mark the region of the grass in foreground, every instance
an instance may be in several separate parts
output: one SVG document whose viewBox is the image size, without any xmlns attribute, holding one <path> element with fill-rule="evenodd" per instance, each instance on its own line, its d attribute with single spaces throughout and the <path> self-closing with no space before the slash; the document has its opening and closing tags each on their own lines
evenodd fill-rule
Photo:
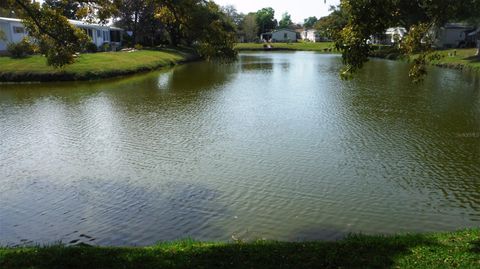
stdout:
<svg viewBox="0 0 480 269">
<path fill-rule="evenodd" d="M 47 65 L 45 57 L 37 55 L 20 59 L 15 59 L 8 57 L 0 57 L 0 81 L 12 81 L 16 82 L 35 81 L 70 80 L 88 80 L 109 77 L 131 74 L 136 72 L 152 70 L 163 66 L 167 66 L 187 60 L 193 56 L 190 54 L 176 50 L 166 50 L 144 50 L 132 52 L 105 52 L 90 54 L 81 54 L 74 64 L 61 69 L 56 69 Z"/>
<path fill-rule="evenodd" d="M 270 44 L 274 50 L 287 50 L 306 51 L 310 51 L 327 52 L 331 53 L 333 52 L 337 53 L 337 51 L 327 51 L 334 48 L 334 42 L 321 42 L 317 43 L 309 42 L 297 42 L 295 43 L 272 43 Z M 240 51 L 257 50 L 264 50 L 264 43 L 238 43 L 234 48 Z"/>
<path fill-rule="evenodd" d="M 49 247 L 14 248 L 0 248 L 0 268 L 8 269 L 37 268 L 147 268 L 151 269 L 156 268 L 480 268 L 480 229 L 448 233 L 440 233 L 420 235 L 376 236 L 353 235 L 341 241 L 333 242 L 316 242 L 294 243 L 261 241 L 250 243 L 205 243 L 190 241 L 184 241 L 165 243 L 150 247 L 140 248 L 122 248 L 78 246 L 74 247 L 53 246 Z"/>
</svg>

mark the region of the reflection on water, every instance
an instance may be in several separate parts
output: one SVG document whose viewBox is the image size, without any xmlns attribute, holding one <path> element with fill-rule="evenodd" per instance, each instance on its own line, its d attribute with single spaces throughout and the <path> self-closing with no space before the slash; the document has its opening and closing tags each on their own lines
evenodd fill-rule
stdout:
<svg viewBox="0 0 480 269">
<path fill-rule="evenodd" d="M 341 81 L 338 76 L 340 57 L 303 52 L 291 53 L 243 53 L 237 63 L 225 65 L 198 63 L 175 67 L 171 70 L 102 82 L 13 85 L 0 85 L 0 243 L 10 245 L 58 242 L 109 245 L 148 245 L 158 241 L 190 237 L 203 240 L 229 240 L 232 234 L 243 239 L 262 238 L 286 240 L 335 239 L 349 232 L 384 233 L 419 231 L 450 230 L 478 225 L 480 218 L 480 92 L 478 75 L 442 69 L 432 69 L 424 84 L 414 85 L 407 80 L 408 64 L 377 60 L 371 61 L 353 81 Z"/>
</svg>

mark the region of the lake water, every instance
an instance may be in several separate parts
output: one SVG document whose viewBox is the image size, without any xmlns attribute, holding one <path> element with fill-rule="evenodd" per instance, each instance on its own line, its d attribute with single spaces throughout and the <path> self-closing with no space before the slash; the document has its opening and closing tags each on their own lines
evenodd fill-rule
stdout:
<svg viewBox="0 0 480 269">
<path fill-rule="evenodd" d="M 170 70 L 101 82 L 13 85 L 0 85 L 0 245 L 18 245 L 56 242 L 107 245 L 148 245 L 164 240 L 191 238 L 202 240 L 260 239 L 291 240 L 337 239 L 352 231 L 368 234 L 454 230 L 480 225 L 480 76 L 469 73 L 433 68 L 422 85 L 413 85 L 408 78 L 408 64 L 374 59 L 350 82 L 339 79 L 340 57 L 306 52 L 290 53 L 243 53 L 237 63 L 226 65 L 194 63 L 176 67 Z"/>
</svg>

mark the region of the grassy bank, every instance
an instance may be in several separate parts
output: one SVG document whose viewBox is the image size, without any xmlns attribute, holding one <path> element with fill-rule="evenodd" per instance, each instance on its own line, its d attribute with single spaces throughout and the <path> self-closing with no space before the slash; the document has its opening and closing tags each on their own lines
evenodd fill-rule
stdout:
<svg viewBox="0 0 480 269">
<path fill-rule="evenodd" d="M 130 52 L 108 52 L 80 55 L 74 64 L 65 67 L 61 69 L 56 69 L 46 65 L 46 58 L 39 55 L 19 59 L 15 59 L 8 57 L 0 57 L 0 82 L 53 81 L 91 80 L 126 75 L 156 69 L 161 67 L 173 65 L 178 63 L 195 59 L 195 56 L 185 51 L 164 49 L 166 50 L 145 50 Z"/>
<path fill-rule="evenodd" d="M 476 56 L 476 49 L 452 49 L 448 50 L 444 50 L 435 52 L 438 57 L 434 56 L 429 59 L 430 64 L 438 66 L 443 67 L 458 69 L 467 69 L 476 71 L 480 71 L 480 57 Z"/>
<path fill-rule="evenodd" d="M 331 52 L 337 53 L 337 51 L 333 50 L 334 46 L 334 42 L 321 42 L 317 43 L 307 42 L 298 42 L 296 43 L 274 43 L 268 44 L 272 48 L 268 50 L 280 50 L 303 51 L 313 51 L 324 52 L 333 53 Z M 239 51 L 254 51 L 265 50 L 264 43 L 239 43 L 234 47 Z"/>
<path fill-rule="evenodd" d="M 480 57 L 475 56 L 476 52 L 476 49 L 468 48 L 470 49 L 459 49 L 439 50 L 432 53 L 427 57 L 427 60 L 430 65 L 449 68 L 467 70 L 480 71 Z M 416 55 L 409 58 L 405 58 L 397 49 L 388 48 L 386 47 L 372 51 L 372 57 L 388 59 L 395 60 L 403 60 L 408 61 L 412 60 Z"/>
<path fill-rule="evenodd" d="M 0 248 L 0 268 L 8 269 L 35 268 L 196 268 L 480 268 L 480 229 L 447 233 L 439 233 L 420 235 L 403 235 L 387 237 L 354 235 L 338 242 L 319 242 L 289 243 L 260 241 L 251 243 L 204 243 L 189 241 L 166 243 L 144 248 L 106 248 L 84 246 L 68 247 L 57 246 L 49 247 L 15 248 Z"/>
</svg>

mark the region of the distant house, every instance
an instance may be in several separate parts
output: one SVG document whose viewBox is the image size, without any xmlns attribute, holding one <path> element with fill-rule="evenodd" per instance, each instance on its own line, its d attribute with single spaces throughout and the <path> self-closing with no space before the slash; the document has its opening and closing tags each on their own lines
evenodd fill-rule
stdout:
<svg viewBox="0 0 480 269">
<path fill-rule="evenodd" d="M 242 32 L 237 32 L 236 35 L 236 39 L 238 43 L 245 43 L 246 41 L 246 34 Z"/>
<path fill-rule="evenodd" d="M 478 28 L 468 33 L 466 39 L 466 43 L 467 47 L 477 47 L 477 49 L 480 45 L 480 28 Z"/>
<path fill-rule="evenodd" d="M 434 46 L 438 48 L 453 48 L 464 47 L 466 46 L 468 34 L 474 30 L 474 27 L 465 24 L 457 23 L 450 23 L 438 28 L 433 30 L 434 34 Z"/>
<path fill-rule="evenodd" d="M 383 45 L 392 45 L 397 43 L 401 41 L 404 37 L 406 35 L 407 31 L 404 27 L 391 27 L 393 28 L 388 28 L 385 32 L 381 34 L 373 35 L 370 40 L 372 44 Z"/>
<path fill-rule="evenodd" d="M 279 29 L 272 32 L 269 32 L 261 34 L 260 38 L 262 41 L 271 42 L 296 42 L 297 40 L 297 35 L 296 31 L 288 29 Z"/>
<path fill-rule="evenodd" d="M 328 41 L 328 39 L 321 36 L 320 32 L 316 30 L 310 29 L 308 30 L 306 30 L 302 31 L 301 35 L 301 39 L 306 41 L 315 42 L 321 42 Z"/>
<path fill-rule="evenodd" d="M 106 43 L 111 45 L 114 50 L 122 44 L 122 34 L 123 30 L 115 27 L 97 24 L 92 24 L 80 21 L 72 20 L 68 20 L 71 24 L 83 30 L 91 39 L 94 44 L 99 47 Z M 20 19 L 0 17 L 0 29 L 4 34 L 4 39 L 0 39 L 0 52 L 5 52 L 9 43 L 19 43 L 24 37 L 28 35 L 25 28 Z"/>
</svg>

